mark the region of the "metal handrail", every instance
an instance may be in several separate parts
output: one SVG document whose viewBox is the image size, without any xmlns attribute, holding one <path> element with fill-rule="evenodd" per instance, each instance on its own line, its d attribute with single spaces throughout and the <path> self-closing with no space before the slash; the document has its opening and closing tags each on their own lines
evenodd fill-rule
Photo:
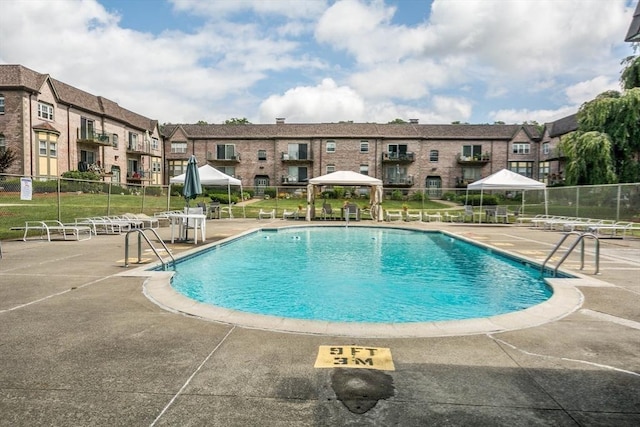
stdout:
<svg viewBox="0 0 640 427">
<path fill-rule="evenodd" d="M 553 271 L 553 276 L 556 277 L 558 269 L 580 242 L 581 244 L 580 270 L 584 270 L 584 240 L 586 237 L 595 239 L 595 270 L 594 274 L 599 274 L 599 256 L 600 252 L 599 243 L 599 239 L 595 234 L 588 232 L 572 232 L 565 233 L 545 260 L 541 266 L 541 275 L 544 275 L 544 272 L 546 264 L 557 251 L 568 237 L 572 235 L 577 235 L 578 237 L 566 251 L 556 266 Z"/>
<path fill-rule="evenodd" d="M 144 237 L 145 240 L 156 256 L 162 264 L 164 270 L 166 270 L 166 264 L 164 260 L 160 255 L 155 247 L 148 238 L 144 232 L 148 230 L 152 232 L 161 244 L 163 248 L 170 257 L 172 261 L 173 265 L 173 269 L 175 270 L 175 259 L 163 241 L 159 236 L 155 230 L 151 228 L 144 228 L 140 229 L 133 229 L 127 232 L 125 236 L 125 262 L 124 266 L 129 267 L 129 234 L 133 232 L 138 232 L 138 263 L 140 263 L 142 259 L 142 243 L 141 239 Z"/>
</svg>

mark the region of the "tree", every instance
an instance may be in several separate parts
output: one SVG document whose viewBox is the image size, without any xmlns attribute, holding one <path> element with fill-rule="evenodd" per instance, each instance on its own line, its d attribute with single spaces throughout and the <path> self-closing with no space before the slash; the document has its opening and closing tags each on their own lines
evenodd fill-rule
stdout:
<svg viewBox="0 0 640 427">
<path fill-rule="evenodd" d="M 614 172 L 614 163 L 612 157 L 611 141 L 608 135 L 605 133 L 594 131 L 584 133 L 578 132 L 573 132 L 566 137 L 560 144 L 560 148 L 569 159 L 565 168 L 565 182 L 569 185 L 583 185 L 608 184 L 616 182 L 616 176 Z"/>
<path fill-rule="evenodd" d="M 568 179 L 569 172 L 567 168 L 567 184 L 618 182 L 624 183 L 640 181 L 640 57 L 628 57 L 623 62 L 626 66 L 621 75 L 621 84 L 625 91 L 607 91 L 600 94 L 594 99 L 583 104 L 578 113 L 578 130 L 563 141 L 562 148 L 572 169 L 572 180 Z M 608 168 L 601 164 L 595 165 L 596 159 L 579 159 L 574 156 L 604 156 L 607 151 L 608 155 L 602 159 L 612 163 L 612 173 L 608 173 Z M 583 148 L 574 146 L 584 144 L 589 145 Z M 604 173 L 601 178 L 595 176 Z M 596 148 L 594 144 L 602 144 Z"/>
<path fill-rule="evenodd" d="M 203 120 L 200 120 L 195 124 L 200 125 L 205 125 L 209 124 L 207 122 Z"/>
<path fill-rule="evenodd" d="M 231 125 L 240 125 L 251 124 L 247 118 L 230 118 L 232 119 L 225 120 L 224 124 Z"/>
<path fill-rule="evenodd" d="M 17 157 L 16 153 L 10 148 L 5 149 L 0 151 L 0 173 L 5 173 L 16 159 Z"/>
<path fill-rule="evenodd" d="M 407 122 L 399 118 L 397 118 L 393 120 L 388 122 L 388 124 L 402 124 L 407 123 Z"/>
</svg>

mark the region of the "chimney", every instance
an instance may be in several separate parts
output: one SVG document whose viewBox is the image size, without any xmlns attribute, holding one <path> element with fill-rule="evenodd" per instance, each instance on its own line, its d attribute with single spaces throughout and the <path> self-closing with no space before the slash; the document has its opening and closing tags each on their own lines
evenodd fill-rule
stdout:
<svg viewBox="0 0 640 427">
<path fill-rule="evenodd" d="M 409 123 L 412 124 L 417 124 L 419 123 L 419 119 L 415 119 L 416 118 L 412 119 L 409 119 Z"/>
<path fill-rule="evenodd" d="M 285 118 L 276 118 L 276 124 L 284 124 L 285 122 Z"/>
</svg>

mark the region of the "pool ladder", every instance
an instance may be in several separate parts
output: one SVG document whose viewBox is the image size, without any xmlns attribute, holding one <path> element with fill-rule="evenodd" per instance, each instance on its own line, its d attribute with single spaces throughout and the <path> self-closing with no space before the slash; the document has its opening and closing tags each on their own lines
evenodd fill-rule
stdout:
<svg viewBox="0 0 640 427">
<path fill-rule="evenodd" d="M 581 245 L 580 270 L 583 270 L 584 266 L 584 261 L 585 247 L 584 242 L 585 238 L 592 238 L 595 242 L 595 270 L 594 274 L 599 274 L 599 260 L 600 256 L 599 239 L 595 234 L 588 232 L 579 232 L 573 231 L 564 234 L 543 263 L 541 267 L 541 275 L 544 275 L 545 266 L 550 259 L 554 255 L 569 236 L 573 235 L 577 236 L 576 240 L 568 248 L 558 263 L 553 270 L 553 277 L 556 277 L 558 269 L 580 242 Z"/>
<path fill-rule="evenodd" d="M 161 238 L 160 238 L 155 230 L 150 228 L 142 228 L 138 229 L 133 229 L 127 232 L 125 236 L 125 262 L 124 267 L 129 267 L 129 235 L 132 233 L 138 233 L 138 263 L 141 263 L 142 259 L 142 237 L 144 239 L 162 264 L 163 270 L 167 270 L 167 264 L 159 253 L 157 248 L 153 245 L 145 233 L 145 231 L 151 231 L 162 246 L 162 247 L 170 257 L 172 261 L 173 268 L 175 271 L 175 259 Z"/>
</svg>

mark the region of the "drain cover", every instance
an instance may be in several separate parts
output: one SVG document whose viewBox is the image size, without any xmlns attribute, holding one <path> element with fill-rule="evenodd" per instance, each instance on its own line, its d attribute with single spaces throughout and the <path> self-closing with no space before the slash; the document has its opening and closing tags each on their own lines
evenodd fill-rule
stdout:
<svg viewBox="0 0 640 427">
<path fill-rule="evenodd" d="M 331 380 L 333 389 L 337 397 L 352 413 L 363 414 L 375 407 L 380 399 L 387 399 L 394 396 L 393 378 L 388 374 L 382 371 L 363 369 L 348 369 L 335 369 L 332 374 Z"/>
</svg>

